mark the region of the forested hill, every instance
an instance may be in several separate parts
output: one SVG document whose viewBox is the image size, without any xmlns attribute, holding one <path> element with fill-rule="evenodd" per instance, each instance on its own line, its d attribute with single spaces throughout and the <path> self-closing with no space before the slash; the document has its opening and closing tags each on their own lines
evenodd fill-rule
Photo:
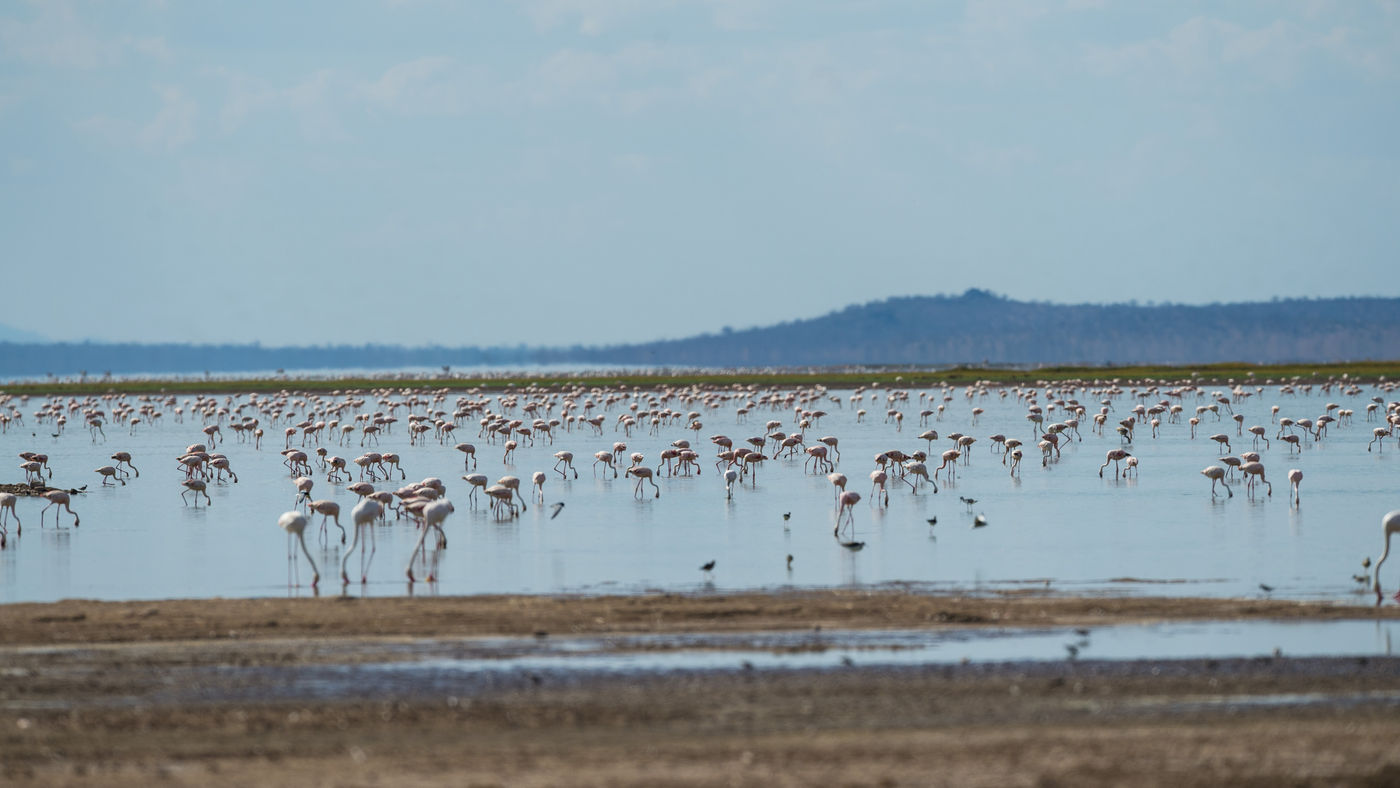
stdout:
<svg viewBox="0 0 1400 788">
<path fill-rule="evenodd" d="M 677 340 L 567 352 L 568 359 L 602 362 L 721 366 L 995 363 L 999 364 L 1076 363 L 1088 364 L 1334 361 L 1400 358 L 1400 298 L 1303 299 L 1208 305 L 1067 305 L 1013 301 L 982 290 L 970 290 L 961 295 L 899 297 L 852 307 L 812 319 Z"/>
<path fill-rule="evenodd" d="M 1015 301 L 978 289 L 955 296 L 909 296 L 858 305 L 816 318 L 675 340 L 611 347 L 406 347 L 378 345 L 277 348 L 248 345 L 128 344 L 0 342 L 0 379 L 51 375 L 153 374 L 362 368 L 367 369 L 548 363 L 735 367 L 881 364 L 932 366 L 956 364 L 1193 364 L 1226 361 L 1261 363 L 1396 360 L 1400 355 L 1400 298 L 1303 299 L 1196 306 L 1172 305 L 1064 305 Z"/>
</svg>

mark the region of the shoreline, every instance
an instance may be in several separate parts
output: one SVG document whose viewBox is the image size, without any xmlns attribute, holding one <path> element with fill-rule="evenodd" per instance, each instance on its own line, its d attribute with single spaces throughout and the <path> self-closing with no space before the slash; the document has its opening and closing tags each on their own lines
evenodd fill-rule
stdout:
<svg viewBox="0 0 1400 788">
<path fill-rule="evenodd" d="M 15 603 L 0 607 L 0 780 L 9 785 L 82 785 L 150 788 L 151 784 L 296 786 L 315 785 L 899 786 L 930 785 L 1394 785 L 1400 778 L 1400 657 L 1275 657 L 1005 662 L 896 666 L 849 664 L 844 667 L 591 672 L 562 666 L 458 671 L 433 661 L 458 648 L 449 638 L 785 631 L 1087 626 L 1194 620 L 1400 620 L 1400 606 L 1370 607 L 1279 600 L 1060 597 L 1022 592 L 973 598 L 908 592 L 835 590 L 762 593 L 622 596 L 260 599 Z"/>
<path fill-rule="evenodd" d="M 1108 381 L 1160 379 L 1216 386 L 1242 379 L 1258 384 L 1273 378 L 1311 382 L 1338 378 L 1369 385 L 1400 376 L 1400 359 L 1381 361 L 1273 364 L 1226 362 L 1200 364 L 1099 366 L 1053 365 L 1029 368 L 1011 366 L 881 367 L 806 367 L 739 369 L 664 369 L 653 371 L 621 369 L 613 373 L 587 369 L 571 374 L 552 372 L 528 373 L 506 367 L 497 375 L 413 376 L 373 375 L 317 376 L 313 370 L 305 370 L 306 377 L 194 378 L 176 375 L 86 380 L 14 380 L 0 384 L 0 393 L 34 396 L 64 396 L 107 393 L 171 395 L 261 393 L 285 391 L 330 391 L 391 388 L 504 391 L 525 387 L 552 388 L 630 387 L 651 388 L 747 384 L 775 388 L 882 386 L 908 388 L 988 382 L 1001 385 L 1034 384 L 1038 381 Z"/>
<path fill-rule="evenodd" d="M 908 629 L 934 627 L 1102 626 L 1160 621 L 1223 620 L 1400 620 L 1400 606 L 1238 598 L 1067 596 L 1027 592 L 1003 592 L 974 597 L 901 590 L 827 589 L 722 593 L 665 593 L 630 595 L 503 595 L 363 598 L 330 594 L 317 598 L 267 598 L 104 601 L 73 599 L 40 603 L 0 604 L 0 647 L 165 641 L 218 641 L 308 637 L 433 637 L 679 633 L 782 631 L 819 627 L 834 629 Z"/>
</svg>

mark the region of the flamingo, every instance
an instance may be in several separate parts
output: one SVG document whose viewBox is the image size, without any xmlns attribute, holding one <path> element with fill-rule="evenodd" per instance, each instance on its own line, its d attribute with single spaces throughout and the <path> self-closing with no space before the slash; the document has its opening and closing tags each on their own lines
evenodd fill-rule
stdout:
<svg viewBox="0 0 1400 788">
<path fill-rule="evenodd" d="M 1222 466 L 1212 465 L 1201 470 L 1200 473 L 1212 480 L 1212 498 L 1216 497 L 1215 486 L 1217 482 L 1224 486 L 1228 493 L 1229 497 L 1233 498 L 1233 493 L 1224 479 L 1226 471 Z"/>
<path fill-rule="evenodd" d="M 935 479 L 939 471 L 942 471 L 945 467 L 948 468 L 948 480 L 951 482 L 956 470 L 956 461 L 960 456 L 961 453 L 955 449 L 950 449 L 941 453 L 942 464 L 935 469 Z"/>
<path fill-rule="evenodd" d="M 733 489 L 735 482 L 739 480 L 740 476 L 739 472 L 731 468 L 724 470 L 723 477 L 726 484 L 726 494 L 727 500 L 732 500 L 733 494 Z"/>
<path fill-rule="evenodd" d="M 905 466 L 905 472 L 901 480 L 910 485 L 914 494 L 916 494 L 920 477 L 933 486 L 935 494 L 939 491 L 935 480 L 930 477 L 925 463 L 917 461 L 913 461 Z M 915 477 L 911 483 L 907 477 Z"/>
<path fill-rule="evenodd" d="M 181 494 L 182 499 L 188 506 L 189 503 L 185 496 L 192 492 L 195 494 L 194 501 L 195 508 L 198 508 L 198 501 L 201 494 L 206 498 L 206 505 L 212 505 L 212 501 L 207 494 L 207 485 L 203 480 L 195 479 L 186 479 L 181 482 L 181 485 L 186 488 Z"/>
<path fill-rule="evenodd" d="M 54 506 L 59 506 L 75 516 L 74 527 L 79 527 L 79 516 L 71 510 L 69 493 L 61 490 L 50 490 L 42 494 L 50 503 L 45 506 L 41 511 L 41 528 L 43 523 L 43 516 L 47 509 Z M 58 523 L 58 513 L 56 510 L 56 527 Z"/>
<path fill-rule="evenodd" d="M 295 550 L 292 544 L 292 536 L 298 541 L 305 556 L 313 571 L 313 579 L 310 586 L 315 589 L 319 581 L 319 571 L 304 541 L 304 530 L 308 522 L 307 516 L 298 511 L 289 511 L 282 514 L 278 520 L 278 524 L 288 535 L 289 585 L 292 585 L 291 576 L 296 569 L 295 556 Z"/>
<path fill-rule="evenodd" d="M 437 545 L 440 549 L 446 547 L 446 538 L 442 526 L 447 516 L 456 511 L 453 505 L 448 499 L 441 499 L 425 505 L 422 510 L 423 528 L 418 541 L 410 555 L 410 560 L 406 570 L 407 577 L 410 583 L 415 581 L 412 569 L 413 561 L 421 549 L 426 554 L 425 540 L 430 531 L 436 531 L 438 536 Z M 437 554 L 435 553 L 426 579 L 429 582 L 436 582 Z"/>
<path fill-rule="evenodd" d="M 330 500 L 321 499 L 310 502 L 308 511 L 323 515 L 320 532 L 323 543 L 326 537 L 326 525 L 328 520 L 333 520 L 336 526 L 342 533 L 341 543 L 344 544 L 346 540 L 346 534 L 339 520 L 340 507 L 338 503 Z"/>
<path fill-rule="evenodd" d="M 464 453 L 464 471 L 470 470 L 470 467 L 476 465 L 476 449 L 474 445 L 469 443 L 460 443 L 455 446 L 455 449 Z"/>
<path fill-rule="evenodd" d="M 1115 463 L 1115 478 L 1119 478 L 1120 467 L 1117 463 L 1131 456 L 1128 452 L 1122 449 L 1111 449 L 1106 454 L 1106 459 L 1099 469 L 1099 476 L 1102 478 L 1104 470 L 1110 462 Z"/>
<path fill-rule="evenodd" d="M 124 451 L 119 451 L 112 454 L 109 459 L 116 461 L 116 467 L 120 470 L 122 465 L 126 465 L 133 472 L 136 477 L 139 477 L 139 470 L 134 467 L 131 462 L 131 454 Z"/>
<path fill-rule="evenodd" d="M 514 495 L 511 489 L 499 484 L 486 487 L 484 492 L 491 500 L 491 506 L 499 518 L 502 509 L 508 510 L 511 517 L 518 516 L 513 500 Z"/>
<path fill-rule="evenodd" d="M 610 468 L 614 471 L 614 477 L 617 478 L 618 474 L 617 470 L 614 464 L 614 454 L 610 451 L 599 451 L 594 453 L 595 459 L 593 466 L 596 475 L 596 467 L 599 463 L 603 463 L 605 467 Z"/>
<path fill-rule="evenodd" d="M 17 496 L 11 493 L 5 492 L 0 492 L 0 534 L 4 534 L 5 526 L 9 516 L 13 515 L 17 526 L 17 535 L 22 533 L 22 524 L 17 514 L 16 506 Z"/>
<path fill-rule="evenodd" d="M 342 558 L 342 580 L 344 584 L 350 583 L 346 567 L 350 556 L 356 549 L 360 541 L 361 529 L 368 531 L 371 548 L 367 556 L 361 547 L 361 584 L 367 583 L 367 569 L 377 549 L 374 537 L 373 522 L 384 514 L 384 505 L 373 498 L 361 498 L 352 510 L 351 516 L 355 533 L 350 546 Z"/>
<path fill-rule="evenodd" d="M 872 482 L 872 495 L 876 500 L 880 500 L 878 493 L 883 492 L 883 501 L 885 506 L 888 506 L 888 492 L 886 486 L 888 476 L 885 471 L 877 469 L 870 473 L 870 478 Z"/>
<path fill-rule="evenodd" d="M 536 471 L 532 473 L 532 483 L 537 493 L 538 499 L 542 504 L 544 500 L 543 487 L 547 477 L 545 473 L 541 471 Z"/>
<path fill-rule="evenodd" d="M 1373 587 L 1376 594 L 1377 604 L 1381 603 L 1380 567 L 1388 557 L 1392 535 L 1400 531 L 1400 510 L 1392 510 L 1382 517 L 1382 525 L 1384 536 L 1384 549 L 1373 570 Z M 1400 600 L 1400 593 L 1397 593 L 1396 598 Z"/>
<path fill-rule="evenodd" d="M 845 491 L 848 479 L 845 474 L 837 472 L 833 472 L 827 475 L 828 480 L 836 487 L 835 499 L 836 504 L 839 508 L 841 494 Z"/>
<path fill-rule="evenodd" d="M 506 488 L 512 491 L 515 498 L 519 498 L 521 510 L 524 511 L 528 509 L 522 496 L 519 491 L 521 480 L 516 476 L 504 476 L 497 480 L 497 484 Z"/>
<path fill-rule="evenodd" d="M 833 532 L 835 535 L 839 534 L 842 524 L 842 516 L 844 515 L 847 523 L 853 525 L 854 515 L 854 507 L 861 499 L 861 495 L 855 491 L 846 491 L 841 494 L 839 501 L 837 524 Z"/>
<path fill-rule="evenodd" d="M 553 455 L 557 461 L 553 469 L 560 473 L 562 478 L 567 478 L 565 471 L 560 468 L 561 465 L 572 471 L 576 480 L 579 476 L 576 468 L 573 464 L 574 453 L 567 451 L 559 451 Z"/>
<path fill-rule="evenodd" d="M 628 468 L 625 474 L 636 477 L 637 481 L 634 489 L 634 493 L 637 498 L 641 498 L 643 491 L 643 482 L 649 482 L 655 490 L 654 498 L 659 498 L 659 488 L 652 479 L 653 472 L 650 468 L 643 466 L 638 467 Z"/>
<path fill-rule="evenodd" d="M 1256 425 L 1247 429 L 1254 435 L 1253 444 L 1257 449 L 1259 441 L 1263 440 L 1267 449 L 1269 446 L 1269 440 L 1266 436 L 1266 428 L 1262 426 Z"/>
<path fill-rule="evenodd" d="M 103 477 L 102 486 L 117 486 L 109 484 L 109 479 L 115 479 L 120 482 L 121 486 L 125 486 L 125 482 L 118 474 L 117 469 L 113 466 L 103 466 L 98 468 L 94 471 Z"/>
<path fill-rule="evenodd" d="M 1272 492 L 1272 488 L 1271 484 L 1265 477 L 1265 473 L 1264 466 L 1259 462 L 1256 461 L 1243 463 L 1240 467 L 1240 471 L 1246 477 L 1246 486 L 1251 495 L 1256 484 L 1256 480 L 1254 477 L 1258 477 L 1257 481 L 1261 481 L 1268 487 L 1268 495 L 1271 496 Z"/>
<path fill-rule="evenodd" d="M 1295 497 L 1294 504 L 1296 506 L 1300 505 L 1300 484 L 1303 477 L 1303 472 L 1299 469 L 1289 469 L 1287 476 Z"/>
<path fill-rule="evenodd" d="M 299 477 L 294 480 L 294 484 L 297 494 L 295 505 L 299 505 L 305 501 L 309 501 L 312 489 L 314 485 L 314 480 L 309 477 Z"/>
<path fill-rule="evenodd" d="M 477 490 L 483 491 L 487 489 L 489 478 L 484 474 L 477 473 L 465 475 L 460 477 L 470 485 L 469 502 L 475 503 Z"/>
</svg>

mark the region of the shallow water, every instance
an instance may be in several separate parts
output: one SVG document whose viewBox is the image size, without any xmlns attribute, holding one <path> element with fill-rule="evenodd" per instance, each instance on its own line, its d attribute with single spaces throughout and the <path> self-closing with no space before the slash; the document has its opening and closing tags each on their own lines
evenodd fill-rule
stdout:
<svg viewBox="0 0 1400 788">
<path fill-rule="evenodd" d="M 1053 628 L 771 632 L 729 634 L 538 638 L 506 637 L 324 644 L 315 649 L 329 662 L 287 666 L 169 668 L 152 695 L 102 699 L 101 704 L 177 703 L 261 700 L 363 700 L 442 696 L 450 701 L 476 692 L 564 684 L 613 676 L 629 677 L 694 672 L 950 668 L 1017 672 L 1056 662 L 1083 662 L 1086 677 L 1123 667 L 1138 673 L 1201 671 L 1224 677 L 1246 666 L 1239 662 L 1287 656 L 1292 669 L 1321 674 L 1354 670 L 1356 665 L 1318 660 L 1391 658 L 1400 639 L 1400 621 L 1273 622 L 1202 621 L 1101 627 L 1088 630 Z M 1400 692 L 1359 692 L 1140 698 L 1134 705 L 1160 705 L 1183 711 L 1211 707 L 1400 704 Z M 69 708 L 93 701 L 34 703 L 20 699 L 6 708 Z M 71 649 L 39 647 L 19 650 L 61 657 Z M 1211 664 L 1177 664 L 1208 659 Z"/>
<path fill-rule="evenodd" d="M 866 543 L 855 552 L 834 541 L 833 488 L 823 475 L 804 474 L 803 459 L 770 460 L 728 500 L 713 461 L 702 463 L 702 476 L 658 479 L 662 496 L 634 498 L 632 480 L 591 472 L 591 455 L 620 439 L 645 454 L 654 470 L 661 449 L 680 437 L 692 441 L 703 458 L 713 454 L 707 436 L 726 433 L 739 445 L 774 418 L 793 431 L 793 411 L 757 410 L 741 425 L 732 406 L 705 412 L 699 437 L 678 423 L 657 435 L 613 433 L 618 406 L 609 411 L 602 437 L 587 428 L 519 448 L 513 466 L 503 465 L 501 447 L 477 438 L 475 423 L 460 427 L 457 439 L 477 444 L 481 472 L 493 478 L 549 470 L 559 449 L 574 451 L 580 479 L 550 473 L 544 500 L 567 503 L 558 518 L 533 501 L 518 519 L 500 520 L 468 501 L 461 454 L 448 445 L 409 446 L 404 416 L 374 450 L 400 452 L 409 480 L 443 477 L 458 511 L 446 522 L 450 546 L 439 553 L 438 581 L 413 585 L 419 594 L 684 591 L 911 583 L 927 589 L 972 592 L 1027 586 L 1068 593 L 1259 596 L 1374 602 L 1355 580 L 1362 558 L 1381 553 L 1380 516 L 1399 505 L 1395 440 L 1381 453 L 1366 451 L 1373 424 L 1365 421 L 1365 405 L 1378 390 L 1282 395 L 1272 386 L 1234 407 L 1275 437 L 1268 406 L 1279 404 L 1282 416 L 1317 418 L 1328 401 L 1356 411 L 1355 420 L 1291 456 L 1280 441 L 1261 451 L 1275 494 L 1213 498 L 1199 470 L 1220 456 L 1207 434 L 1227 433 L 1237 453 L 1251 447 L 1229 419 L 1207 414 L 1193 441 L 1185 418 L 1208 399 L 1187 395 L 1181 424 L 1164 424 L 1156 440 L 1143 425 L 1131 450 L 1142 460 L 1139 479 L 1097 475 L 1106 450 L 1120 446 L 1111 429 L 1101 438 L 1084 425 L 1058 461 L 1042 469 L 1023 402 L 994 394 L 971 403 L 958 388 L 942 419 L 929 422 L 942 436 L 957 430 L 978 437 L 970 459 L 937 494 L 892 481 L 888 508 L 872 506 L 868 475 L 877 451 L 927 449 L 919 434 L 919 390 L 911 391 L 901 432 L 883 419 L 887 403 L 866 393 L 864 422 L 857 424 L 847 391 L 832 391 L 826 416 L 806 436 L 837 435 L 851 488 L 863 494 L 849 538 Z M 230 438 L 215 449 L 228 455 L 241 483 L 209 486 L 213 507 L 182 505 L 175 457 L 189 444 L 203 440 L 200 421 L 174 422 L 168 408 L 162 424 L 139 427 L 134 435 L 113 424 L 95 443 L 80 423 L 51 439 L 52 426 L 32 422 L 37 399 L 23 407 L 27 423 L 0 436 L 3 449 L 49 453 L 56 486 L 88 485 L 88 493 L 74 498 L 82 527 L 39 527 L 40 499 L 19 501 L 25 532 L 0 553 L 0 602 L 88 598 L 117 599 L 310 594 L 308 587 L 289 589 L 285 537 L 274 522 L 296 499 L 279 454 L 281 425 L 270 427 L 261 451 Z M 366 585 L 352 584 L 349 593 L 382 596 L 408 593 L 404 570 L 417 533 L 405 520 L 375 528 L 378 548 Z M 102 487 L 94 470 L 115 450 L 131 451 L 143 475 L 120 487 Z M 1030 444 L 1018 479 L 1011 478 L 985 437 L 999 431 Z M 307 529 L 325 593 L 338 593 L 339 544 L 321 545 Z M 356 498 L 318 472 L 314 496 L 339 501 L 347 514 Z M 1285 475 L 1293 466 L 1305 472 L 1301 505 L 1292 507 Z M 362 449 L 326 439 L 330 452 L 350 459 Z M 1126 394 L 1115 400 L 1110 425 L 1135 403 Z M 986 516 L 988 527 L 970 528 L 976 513 Z M 1087 405 L 1101 398 L 1081 391 L 1075 396 Z M 934 456 L 952 444 L 945 439 L 933 443 Z M 958 498 L 977 498 L 972 513 Z M 973 426 L 972 406 L 986 410 Z"/>
</svg>

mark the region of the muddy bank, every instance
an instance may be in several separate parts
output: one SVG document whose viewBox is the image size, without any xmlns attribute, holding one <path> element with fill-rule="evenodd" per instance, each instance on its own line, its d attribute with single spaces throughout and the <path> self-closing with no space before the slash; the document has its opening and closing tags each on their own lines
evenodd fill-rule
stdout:
<svg viewBox="0 0 1400 788">
<path fill-rule="evenodd" d="M 1257 600 L 1073 598 L 1009 594 L 970 599 L 883 590 L 605 597 L 328 598 L 29 604 L 0 606 L 0 783 L 121 786 L 178 785 L 870 785 L 1400 785 L 1400 658 L 1077 661 L 777 670 L 715 670 L 649 674 L 516 672 L 490 683 L 475 679 L 319 696 L 299 678 L 348 669 L 359 653 L 398 650 L 404 660 L 431 651 L 425 639 L 498 635 L 713 633 L 771 630 L 1108 625 L 1186 619 L 1334 620 L 1400 617 L 1400 609 Z"/>
<path fill-rule="evenodd" d="M 0 606 L 0 646 L 186 640 L 366 636 L 441 636 L 709 632 L 830 628 L 913 628 L 933 626 L 1090 626 L 1172 620 L 1244 619 L 1321 620 L 1400 618 L 1400 606 L 1371 607 L 1364 596 L 1354 605 L 1260 599 L 1061 597 L 1039 593 L 998 593 L 981 597 L 939 596 L 894 590 L 816 590 L 768 593 L 571 596 L 495 595 L 460 597 L 403 597 L 366 599 L 328 591 L 326 597 L 299 599 L 222 599 L 108 602 L 81 600 Z"/>
<path fill-rule="evenodd" d="M 42 483 L 24 483 L 22 484 L 0 484 L 0 491 L 24 497 L 40 497 L 51 491 L 61 491 L 74 495 L 83 494 L 86 490 L 86 484 L 81 489 L 73 488 L 52 487 Z"/>
</svg>

